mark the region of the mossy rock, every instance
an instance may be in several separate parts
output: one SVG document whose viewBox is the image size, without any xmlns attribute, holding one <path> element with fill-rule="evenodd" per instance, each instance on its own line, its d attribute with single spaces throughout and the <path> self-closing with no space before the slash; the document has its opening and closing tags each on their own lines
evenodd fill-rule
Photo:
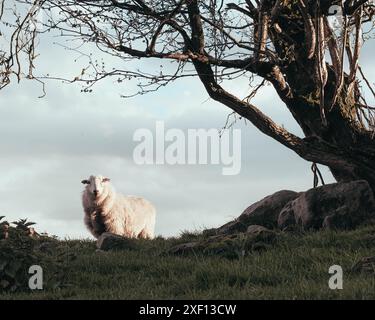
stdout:
<svg viewBox="0 0 375 320">
<path fill-rule="evenodd" d="M 98 238 L 97 243 L 97 247 L 98 249 L 103 251 L 118 250 L 134 250 L 139 248 L 138 244 L 138 240 L 136 239 L 127 238 L 122 236 L 107 232 L 105 232 Z"/>
<path fill-rule="evenodd" d="M 169 249 L 168 253 L 175 255 L 188 255 L 193 253 L 195 254 L 199 253 L 205 255 L 213 255 L 222 256 L 228 258 L 239 258 L 253 251 L 258 251 L 261 249 L 266 249 L 272 246 L 277 237 L 277 233 L 262 227 L 263 228 L 254 228 L 249 232 L 226 235 L 217 235 L 211 236 L 206 239 L 176 245 Z"/>
</svg>

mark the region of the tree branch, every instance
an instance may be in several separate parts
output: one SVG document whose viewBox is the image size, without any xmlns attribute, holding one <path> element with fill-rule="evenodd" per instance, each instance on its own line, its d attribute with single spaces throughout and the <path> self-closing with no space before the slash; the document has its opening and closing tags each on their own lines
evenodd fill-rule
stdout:
<svg viewBox="0 0 375 320">
<path fill-rule="evenodd" d="M 253 19 L 256 19 L 256 10 L 254 6 L 251 3 L 252 7 L 249 7 L 249 11 L 245 9 L 234 3 L 229 3 L 226 5 L 229 10 L 235 10 L 248 16 Z M 253 8 L 254 10 L 250 9 Z"/>
<path fill-rule="evenodd" d="M 298 5 L 300 11 L 303 18 L 305 30 L 305 34 L 307 45 L 307 58 L 311 60 L 314 56 L 316 45 L 316 34 L 314 24 L 312 18 L 308 12 L 306 1 L 307 0 L 299 0 Z"/>
</svg>

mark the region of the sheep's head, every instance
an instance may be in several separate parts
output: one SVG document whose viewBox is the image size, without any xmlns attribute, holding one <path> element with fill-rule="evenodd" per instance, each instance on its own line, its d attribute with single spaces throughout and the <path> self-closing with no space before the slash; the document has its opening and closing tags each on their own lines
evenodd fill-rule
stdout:
<svg viewBox="0 0 375 320">
<path fill-rule="evenodd" d="M 106 185 L 110 180 L 109 178 L 104 177 L 100 175 L 99 176 L 95 176 L 91 175 L 89 179 L 80 181 L 84 184 L 87 185 L 86 189 L 97 198 L 100 197 L 105 189 Z"/>
</svg>

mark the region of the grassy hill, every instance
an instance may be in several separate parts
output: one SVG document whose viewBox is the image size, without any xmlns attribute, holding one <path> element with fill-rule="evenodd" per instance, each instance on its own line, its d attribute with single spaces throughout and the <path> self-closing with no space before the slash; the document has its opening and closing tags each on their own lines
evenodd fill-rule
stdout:
<svg viewBox="0 0 375 320">
<path fill-rule="evenodd" d="M 109 252 L 96 252 L 95 242 L 76 240 L 48 240 L 37 255 L 46 277 L 47 285 L 44 290 L 32 291 L 25 287 L 12 292 L 0 290 L 0 299 L 375 299 L 375 270 L 363 271 L 352 271 L 353 265 L 363 257 L 375 256 L 375 226 L 366 226 L 357 230 L 346 232 L 323 231 L 312 233 L 280 233 L 274 242 L 260 250 L 254 250 L 244 253 L 240 246 L 231 248 L 237 253 L 230 255 L 197 253 L 184 256 L 171 255 L 167 252 L 173 245 L 205 237 L 200 233 L 183 233 L 181 237 L 168 239 L 158 238 L 151 241 L 137 240 L 137 249 Z M 344 271 L 343 290 L 331 290 L 328 286 L 329 275 L 328 270 L 331 265 L 341 265 Z M 0 269 L 6 246 L 10 246 L 12 240 L 1 240 L 0 257 Z M 50 285 L 55 276 L 59 278 L 54 285 Z M 23 247 L 17 247 L 19 255 Z M 54 264 L 54 259 L 59 260 L 58 265 Z"/>
</svg>

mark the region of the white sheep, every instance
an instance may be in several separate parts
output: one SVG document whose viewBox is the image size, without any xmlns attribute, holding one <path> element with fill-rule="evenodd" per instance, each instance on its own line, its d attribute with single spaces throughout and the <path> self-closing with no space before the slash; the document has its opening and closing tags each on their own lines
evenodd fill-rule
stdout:
<svg viewBox="0 0 375 320">
<path fill-rule="evenodd" d="M 84 223 L 92 234 L 97 238 L 104 232 L 109 232 L 123 236 L 133 238 L 147 238 L 152 239 L 154 236 L 154 231 L 156 211 L 153 205 L 146 200 L 140 197 L 130 196 L 126 196 L 116 193 L 111 184 L 109 179 L 100 175 L 96 176 L 92 175 L 88 180 L 82 180 L 81 182 L 86 185 L 82 195 L 82 203 L 85 214 L 84 219 Z"/>
</svg>

